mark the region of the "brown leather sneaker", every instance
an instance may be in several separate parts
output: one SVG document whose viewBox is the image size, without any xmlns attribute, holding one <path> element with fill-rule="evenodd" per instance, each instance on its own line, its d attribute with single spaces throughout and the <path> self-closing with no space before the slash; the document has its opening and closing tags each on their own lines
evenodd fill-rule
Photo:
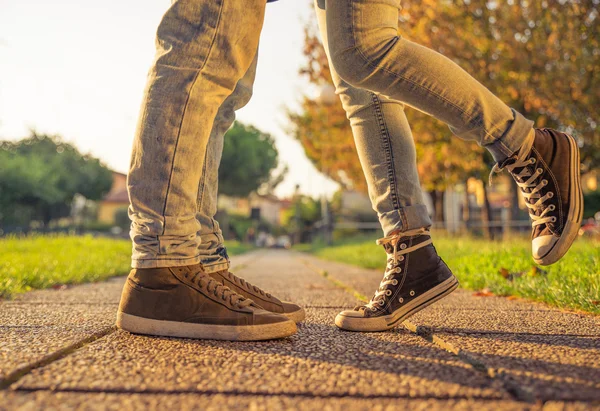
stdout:
<svg viewBox="0 0 600 411">
<path fill-rule="evenodd" d="M 304 309 L 297 305 L 290 302 L 281 301 L 275 297 L 259 288 L 236 276 L 228 270 L 221 270 L 210 274 L 213 278 L 243 296 L 252 300 L 261 307 L 268 311 L 275 313 L 284 315 L 290 319 L 297 323 L 305 320 L 305 313 Z"/>
<path fill-rule="evenodd" d="M 117 327 L 132 333 L 187 338 L 239 341 L 265 340 L 286 337 L 296 333 L 296 324 L 285 316 L 272 313 L 261 308 L 252 301 L 238 294 L 213 279 L 202 270 L 202 264 L 188 266 L 132 270 L 127 279 L 122 295 L 117 317 Z"/>
<path fill-rule="evenodd" d="M 383 245 L 387 254 L 387 265 L 385 274 L 376 293 L 368 304 L 356 307 L 352 310 L 343 311 L 336 316 L 335 323 L 339 328 L 351 331 L 384 331 L 395 327 L 414 314 L 431 304 L 448 295 L 458 287 L 458 282 L 446 264 L 441 260 L 432 244 L 429 232 L 425 228 L 403 232 L 394 233 L 377 241 L 377 244 Z"/>
<path fill-rule="evenodd" d="M 536 264 L 549 265 L 558 261 L 568 250 L 576 238 L 583 215 L 583 198 L 580 180 L 580 170 L 579 149 L 574 138 L 567 134 L 547 128 L 535 129 L 535 138 L 519 150 L 519 152 L 494 167 L 494 171 L 498 172 L 506 168 L 516 181 L 525 199 L 532 222 L 532 254 Z"/>
</svg>

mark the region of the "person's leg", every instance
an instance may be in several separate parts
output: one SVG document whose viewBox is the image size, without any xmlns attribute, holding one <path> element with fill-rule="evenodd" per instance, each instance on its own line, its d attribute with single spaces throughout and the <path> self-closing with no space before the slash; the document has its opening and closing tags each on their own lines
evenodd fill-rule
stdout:
<svg viewBox="0 0 600 411">
<path fill-rule="evenodd" d="M 201 263 L 206 273 L 216 280 L 243 296 L 252 300 L 268 311 L 284 315 L 296 322 L 304 321 L 305 311 L 297 305 L 290 302 L 283 301 L 238 277 L 229 271 L 230 263 L 219 224 L 215 218 L 217 210 L 218 184 L 218 171 L 224 144 L 224 136 L 235 120 L 235 111 L 240 109 L 248 103 L 252 95 L 258 59 L 258 53 L 253 62 L 245 75 L 237 84 L 234 91 L 221 106 L 216 116 L 207 146 L 201 181 L 198 189 L 197 214 L 197 219 L 200 225 L 198 233 L 199 240 L 198 253 L 201 257 Z"/>
<path fill-rule="evenodd" d="M 327 29 L 329 37 L 329 50 L 334 68 L 342 78 L 350 84 L 382 94 L 416 108 L 448 124 L 452 132 L 462 138 L 476 141 L 491 152 L 499 168 L 507 167 L 521 188 L 533 221 L 532 242 L 532 253 L 535 261 L 545 265 L 554 263 L 564 255 L 576 238 L 583 210 L 579 170 L 579 151 L 574 137 L 552 130 L 538 130 L 533 128 L 533 123 L 505 104 L 485 87 L 452 61 L 439 53 L 410 41 L 398 35 L 398 13 L 400 0 L 327 0 Z"/>
<path fill-rule="evenodd" d="M 329 36 L 329 49 L 334 67 L 342 78 L 353 85 L 371 90 L 403 102 L 446 123 L 454 134 L 464 139 L 476 141 L 489 150 L 497 161 L 501 161 L 519 150 L 525 141 L 533 137 L 533 123 L 505 104 L 480 83 L 455 63 L 441 54 L 398 35 L 398 15 L 400 0 L 327 0 L 327 24 Z"/>
<path fill-rule="evenodd" d="M 215 218 L 217 212 L 218 188 L 218 175 L 219 165 L 221 161 L 225 135 L 235 120 L 235 112 L 243 107 L 250 101 L 253 91 L 253 86 L 256 75 L 258 53 L 245 75 L 240 79 L 231 95 L 226 99 L 217 112 L 206 148 L 205 160 L 202 169 L 202 176 L 198 187 L 197 208 L 196 218 L 199 224 L 198 237 L 198 254 L 201 258 L 201 262 L 207 271 L 220 270 L 229 268 L 228 256 L 225 250 L 223 235 L 218 222 Z"/>
<path fill-rule="evenodd" d="M 128 181 L 130 199 L 131 235 L 134 245 L 132 264 L 134 268 L 169 267 L 193 264 L 200 262 L 198 232 L 200 228 L 196 217 L 198 190 L 201 181 L 207 146 L 217 111 L 249 68 L 255 57 L 264 14 L 265 2 L 261 0 L 240 3 L 234 0 L 176 0 L 171 6 L 162 19 L 157 32 L 157 50 L 156 59 L 150 72 L 135 138 Z"/>
<path fill-rule="evenodd" d="M 358 331 L 379 331 L 392 328 L 422 308 L 446 296 L 459 284 L 448 268 L 438 256 L 432 244 L 428 229 L 431 223 L 423 198 L 417 171 L 415 145 L 402 103 L 351 85 L 340 78 L 334 67 L 330 64 L 332 78 L 350 122 L 359 157 L 368 185 L 369 193 L 373 207 L 378 214 L 385 238 L 380 242 L 388 255 L 388 265 L 384 279 L 370 302 L 355 309 L 342 311 L 336 318 L 336 325 L 343 329 Z M 329 49 L 325 6 L 325 0 L 315 0 L 315 6 L 323 42 L 327 53 Z"/>
<path fill-rule="evenodd" d="M 339 96 L 350 123 L 357 151 L 366 180 L 373 209 L 377 212 L 384 236 L 394 231 L 404 231 L 424 227 L 429 227 L 432 223 L 425 205 L 417 171 L 415 144 L 409 124 L 404 111 L 404 104 L 365 89 L 355 87 L 340 78 L 334 67 L 330 63 L 330 69 L 336 92 Z M 327 26 L 325 8 L 325 0 L 315 0 L 315 7 L 322 40 L 329 59 Z"/>
<path fill-rule="evenodd" d="M 197 201 L 211 132 L 217 112 L 250 67 L 255 58 L 266 4 L 264 0 L 175 0 L 162 19 L 157 32 L 157 56 L 150 73 L 134 143 L 128 186 L 131 203 L 129 211 L 132 222 L 131 235 L 133 242 L 132 270 L 125 284 L 117 316 L 117 327 L 134 333 L 183 337 L 234 340 L 255 340 L 285 337 L 297 332 L 295 323 L 284 316 L 266 311 L 247 298 L 211 277 L 200 262 L 203 257 L 200 246 L 200 222 L 197 218 Z"/>
</svg>

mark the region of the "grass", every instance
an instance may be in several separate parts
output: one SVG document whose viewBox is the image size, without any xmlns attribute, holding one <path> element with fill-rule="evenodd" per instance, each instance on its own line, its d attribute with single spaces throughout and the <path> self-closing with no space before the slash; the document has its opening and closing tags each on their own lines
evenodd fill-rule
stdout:
<svg viewBox="0 0 600 411">
<path fill-rule="evenodd" d="M 0 240 L 0 298 L 7 298 L 18 293 L 65 284 L 75 284 L 105 280 L 109 277 L 126 274 L 130 271 L 131 241 L 125 240 L 102 238 L 95 238 L 91 236 L 83 236 L 79 237 L 62 235 L 52 236 L 33 236 L 22 238 L 10 237 Z M 252 247 L 236 242 L 228 242 L 227 246 L 228 252 L 232 255 L 243 253 Z"/>
<path fill-rule="evenodd" d="M 500 242 L 487 241 L 475 238 L 434 235 L 434 243 L 439 254 L 447 263 L 458 278 L 463 288 L 474 290 L 487 289 L 495 295 L 506 296 L 516 296 L 543 302 L 553 306 L 600 314 L 600 242 L 588 239 L 578 239 L 566 256 L 557 263 L 548 267 L 540 267 L 544 271 L 535 273 L 533 269 L 535 265 L 530 255 L 530 243 L 528 239 L 519 237 Z M 343 262 L 367 268 L 385 270 L 385 254 L 382 248 L 374 243 L 375 238 L 362 236 L 344 240 L 329 247 L 322 244 L 302 245 L 298 250 L 312 253 L 325 259 Z M 499 272 L 503 268 L 515 276 L 511 281 L 507 279 Z"/>
</svg>

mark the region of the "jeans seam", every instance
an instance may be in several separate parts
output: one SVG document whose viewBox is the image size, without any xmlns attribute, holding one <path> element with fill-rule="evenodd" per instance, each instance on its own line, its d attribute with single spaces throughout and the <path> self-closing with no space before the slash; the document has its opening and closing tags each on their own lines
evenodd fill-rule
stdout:
<svg viewBox="0 0 600 411">
<path fill-rule="evenodd" d="M 221 0 L 219 8 L 219 13 L 217 17 L 217 22 L 215 26 L 214 33 L 204 61 L 202 65 L 197 71 L 192 82 L 186 101 L 184 105 L 174 149 L 170 173 L 168 181 L 163 210 L 163 230 L 161 235 L 164 235 L 166 228 L 166 221 L 164 217 L 167 208 L 169 195 L 177 153 L 178 144 L 181 136 L 181 132 L 191 94 L 200 74 L 206 65 L 209 59 L 215 43 L 218 32 L 220 28 L 223 9 L 223 3 Z"/>
<path fill-rule="evenodd" d="M 379 98 L 376 94 L 372 93 L 372 97 L 375 114 L 377 120 L 380 128 L 380 137 L 384 144 L 384 150 L 386 155 L 386 159 L 388 172 L 388 181 L 390 188 L 393 209 L 397 210 L 401 208 L 398 201 L 397 186 L 397 180 L 394 162 L 393 152 L 391 144 L 391 139 L 385 121 Z"/>
<path fill-rule="evenodd" d="M 200 180 L 199 189 L 199 195 L 198 197 L 196 207 L 197 205 L 197 211 L 201 210 L 203 202 L 206 180 L 207 161 L 208 149 L 210 142 L 210 140 L 206 146 L 204 160 L 202 170 L 202 175 Z"/>
</svg>

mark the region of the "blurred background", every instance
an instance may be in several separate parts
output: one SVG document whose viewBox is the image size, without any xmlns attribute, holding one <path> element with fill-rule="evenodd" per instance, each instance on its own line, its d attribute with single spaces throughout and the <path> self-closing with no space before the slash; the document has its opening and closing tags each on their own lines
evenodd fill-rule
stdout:
<svg viewBox="0 0 600 411">
<path fill-rule="evenodd" d="M 0 236 L 4 237 L 4 263 L 0 263 L 0 281 L 7 296 L 17 283 L 24 289 L 65 281 L 40 272 L 25 278 L 30 266 L 15 256 L 39 250 L 39 245 L 26 248 L 26 241 L 48 241 L 49 233 L 55 236 L 56 253 L 42 258 L 53 263 L 65 247 L 77 247 L 68 238 L 119 240 L 118 262 L 95 271 L 114 274 L 126 272 L 129 248 L 128 233 L 126 171 L 146 75 L 153 59 L 155 30 L 169 0 L 108 0 L 98 3 L 68 1 L 0 0 Z M 227 135 L 220 173 L 219 220 L 231 249 L 242 251 L 255 247 L 294 248 L 344 260 L 353 245 L 368 244 L 382 232 L 370 204 L 348 121 L 332 89 L 328 65 L 318 35 L 311 1 L 283 0 L 268 6 L 262 34 L 254 96 Z M 453 59 L 508 104 L 542 127 L 547 126 L 567 131 L 577 139 L 581 148 L 585 211 L 578 264 L 591 269 L 590 285 L 580 306 L 595 308 L 598 297 L 600 190 L 598 186 L 600 159 L 600 71 L 599 0 L 488 1 L 480 0 L 403 0 L 399 16 L 400 34 Z M 464 238 L 467 249 L 488 244 L 491 255 L 510 245 L 522 247 L 513 265 L 523 271 L 532 265 L 527 252 L 530 221 L 514 182 L 506 175 L 498 175 L 491 187 L 487 183 L 493 159 L 478 146 L 453 137 L 447 126 L 407 106 L 406 111 L 416 140 L 420 178 L 435 228 L 450 250 Z M 488 269 L 495 273 L 504 266 L 503 258 Z"/>
</svg>

